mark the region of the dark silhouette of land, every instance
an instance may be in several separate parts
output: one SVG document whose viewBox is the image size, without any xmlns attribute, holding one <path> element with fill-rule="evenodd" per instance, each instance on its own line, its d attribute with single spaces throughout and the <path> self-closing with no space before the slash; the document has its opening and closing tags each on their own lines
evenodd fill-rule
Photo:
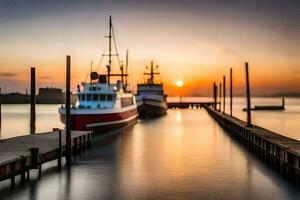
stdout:
<svg viewBox="0 0 300 200">
<path fill-rule="evenodd" d="M 40 88 L 39 91 L 38 95 L 36 97 L 36 103 L 39 104 L 63 104 L 65 101 L 65 93 L 62 92 L 62 89 L 49 87 L 45 87 L 47 88 Z M 7 94 L 1 94 L 1 103 L 4 104 L 26 104 L 30 103 L 30 95 L 26 94 L 16 93 L 9 93 Z"/>
<path fill-rule="evenodd" d="M 65 93 L 59 88 L 45 87 L 47 88 L 39 88 L 39 92 L 37 96 L 36 97 L 36 103 L 39 104 L 64 104 L 65 102 Z M 31 95 L 14 92 L 15 93 L 0 94 L 2 104 L 29 104 L 30 102 L 30 96 Z M 257 95 L 253 95 L 253 97 L 292 97 L 297 98 L 295 97 L 300 97 L 300 93 L 273 93 L 275 94 Z M 189 95 L 187 96 L 194 97 L 207 97 L 207 95 L 203 95 L 194 93 L 194 94 Z M 75 95 L 71 95 L 71 102 L 74 103 L 76 102 L 76 98 Z M 236 94 L 235 97 L 244 97 L 245 95 L 240 94 Z"/>
</svg>

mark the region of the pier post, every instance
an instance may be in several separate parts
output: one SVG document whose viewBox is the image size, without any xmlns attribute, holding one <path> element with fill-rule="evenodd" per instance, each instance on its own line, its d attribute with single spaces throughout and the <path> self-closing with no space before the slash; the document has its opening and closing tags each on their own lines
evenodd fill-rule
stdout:
<svg viewBox="0 0 300 200">
<path fill-rule="evenodd" d="M 251 121 L 251 108 L 250 93 L 250 88 L 249 77 L 248 64 L 246 61 L 245 65 L 246 75 L 246 86 L 247 102 L 247 126 L 250 127 L 252 126 Z"/>
<path fill-rule="evenodd" d="M 221 112 L 221 107 L 222 93 L 222 83 L 220 83 L 219 86 L 220 90 L 219 88 L 219 97 L 220 95 L 219 104 L 219 112 Z"/>
<path fill-rule="evenodd" d="M 232 118 L 232 111 L 233 101 L 232 103 L 233 97 L 232 83 L 233 79 L 232 68 L 230 68 L 230 115 Z"/>
<path fill-rule="evenodd" d="M 223 76 L 223 113 L 225 113 L 225 104 L 226 90 L 226 78 L 227 77 Z"/>
<path fill-rule="evenodd" d="M 26 166 L 26 158 L 22 156 L 21 159 L 21 183 L 24 183 L 26 179 L 25 180 Z"/>
<path fill-rule="evenodd" d="M 216 83 L 215 85 L 215 110 L 217 110 L 217 106 L 218 102 L 217 103 L 218 99 L 217 96 L 218 98 L 218 87 Z"/>
<path fill-rule="evenodd" d="M 35 134 L 35 129 L 36 113 L 36 106 L 35 108 L 36 102 L 36 83 L 35 72 L 35 68 L 33 67 L 31 67 L 31 87 L 30 104 L 30 134 Z"/>
<path fill-rule="evenodd" d="M 61 168 L 61 164 L 62 154 L 62 130 L 60 130 L 58 131 L 59 137 L 59 148 L 58 163 L 58 167 Z"/>
<path fill-rule="evenodd" d="M 214 110 L 218 109 L 217 108 L 217 87 L 215 81 L 213 84 L 213 91 L 214 105 Z"/>
<path fill-rule="evenodd" d="M 0 130 L 1 132 L 2 122 L 2 107 L 1 109 L 2 105 L 2 101 L 1 103 L 2 99 L 2 95 L 1 88 L 0 86 Z"/>
<path fill-rule="evenodd" d="M 71 164 L 72 149 L 71 148 L 71 140 L 70 121 L 70 82 L 70 75 L 71 59 L 70 55 L 67 55 L 66 58 L 66 96 L 65 115 L 65 122 L 66 140 L 66 157 L 67 165 L 70 166 Z"/>
<path fill-rule="evenodd" d="M 58 128 L 54 128 L 51 130 L 55 133 L 53 134 L 58 134 L 58 145 L 59 143 L 58 148 L 58 167 L 60 170 L 61 166 L 62 150 L 62 133 L 60 129 Z"/>
<path fill-rule="evenodd" d="M 39 159 L 39 148 L 33 147 L 35 148 L 32 148 L 30 149 L 31 153 L 31 168 L 36 169 L 38 169 L 39 165 L 38 167 Z"/>
</svg>

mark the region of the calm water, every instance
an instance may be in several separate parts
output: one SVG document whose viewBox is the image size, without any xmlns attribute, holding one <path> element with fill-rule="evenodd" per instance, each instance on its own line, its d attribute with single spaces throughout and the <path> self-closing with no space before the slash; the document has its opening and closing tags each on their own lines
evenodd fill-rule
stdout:
<svg viewBox="0 0 300 200">
<path fill-rule="evenodd" d="M 74 164 L 70 170 L 64 169 L 60 172 L 56 169 L 56 161 L 43 165 L 42 177 L 38 178 L 36 172 L 32 170 L 30 182 L 21 187 L 18 183 L 14 190 L 9 190 L 9 181 L 0 182 L 0 198 L 7 199 L 103 199 L 231 199 L 300 199 L 300 190 L 290 184 L 263 164 L 234 140 L 203 110 L 193 110 L 169 110 L 167 116 L 154 120 L 142 121 L 130 128 L 111 132 L 106 139 L 99 135 L 94 137 L 92 148 L 80 155 L 74 158 Z M 39 130 L 58 126 L 59 121 L 56 112 L 57 106 L 38 106 L 40 112 L 44 112 L 43 116 L 38 123 Z M 13 108 L 4 108 L 11 111 L 5 115 L 17 120 L 10 125 L 19 130 L 28 131 L 23 126 L 28 122 L 23 114 L 13 114 Z M 25 111 L 26 107 L 20 105 L 15 111 L 20 109 Z"/>
<path fill-rule="evenodd" d="M 286 136 L 295 139 L 300 140 L 300 98 L 285 98 L 285 111 L 252 111 L 252 123 Z M 246 107 L 246 98 L 233 98 L 233 115 L 238 118 L 246 121 L 246 113 L 241 110 Z M 254 107 L 256 105 L 281 105 L 281 98 L 251 98 L 251 107 Z M 188 98 L 183 98 L 183 101 L 212 101 L 212 98 L 199 98 L 192 97 Z M 229 114 L 229 98 L 226 98 L 226 104 L 225 108 L 227 113 Z M 171 98 L 170 101 L 178 101 L 178 98 Z M 223 107 L 223 101 L 222 104 Z"/>
<path fill-rule="evenodd" d="M 286 109 L 283 111 L 252 111 L 252 121 L 256 124 L 278 133 L 295 139 L 300 140 L 300 98 L 286 98 Z M 0 138 L 8 138 L 28 134 L 30 130 L 29 127 L 29 105 L 2 105 L 2 130 L 0 130 Z M 37 123 L 36 121 L 37 132 L 48 131 L 55 127 L 62 128 L 64 127 L 59 118 L 57 111 L 59 105 L 37 105 Z M 246 104 L 245 98 L 234 98 L 233 115 L 243 120 L 246 120 L 246 113 L 242 111 Z M 281 105 L 281 98 L 252 98 L 252 107 L 255 105 Z M 183 98 L 183 101 L 211 101 L 211 98 Z M 225 99 L 227 103 L 226 108 L 226 112 L 229 113 L 229 99 Z M 177 101 L 177 98 L 170 98 L 169 100 Z"/>
</svg>

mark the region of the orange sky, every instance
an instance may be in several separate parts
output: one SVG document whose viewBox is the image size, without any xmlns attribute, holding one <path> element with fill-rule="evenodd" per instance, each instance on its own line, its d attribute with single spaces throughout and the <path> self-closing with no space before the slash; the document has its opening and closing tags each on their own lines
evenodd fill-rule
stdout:
<svg viewBox="0 0 300 200">
<path fill-rule="evenodd" d="M 131 79 L 134 86 L 139 79 L 145 66 L 152 59 L 160 66 L 161 76 L 164 81 L 167 93 L 172 96 L 179 93 L 173 81 L 178 80 L 184 81 L 184 94 L 210 95 L 212 81 L 220 82 L 223 75 L 229 75 L 229 68 L 233 66 L 235 91 L 239 94 L 244 91 L 244 63 L 249 61 L 252 90 L 254 94 L 268 94 L 278 92 L 300 92 L 300 15 L 294 7 L 300 6 L 298 1 L 288 1 L 282 6 L 278 0 L 274 5 L 266 4 L 259 5 L 248 3 L 210 3 L 210 1 L 169 1 L 165 4 L 157 2 L 148 3 L 144 0 L 141 4 L 125 3 L 116 4 L 112 3 L 101 4 L 90 1 L 79 1 L 72 6 L 62 1 L 53 1 L 46 6 L 37 4 L 33 6 L 18 5 L 17 1 L 13 1 L 18 8 L 1 3 L 0 38 L 0 83 L 3 92 L 22 91 L 29 87 L 30 66 L 37 67 L 38 87 L 47 86 L 64 87 L 65 55 L 70 54 L 72 58 L 72 82 L 73 88 L 85 78 L 90 69 L 90 62 L 98 63 L 107 44 L 104 37 L 107 31 L 108 14 L 112 14 L 117 36 L 119 50 L 123 59 L 127 48 L 130 52 L 130 65 Z"/>
</svg>

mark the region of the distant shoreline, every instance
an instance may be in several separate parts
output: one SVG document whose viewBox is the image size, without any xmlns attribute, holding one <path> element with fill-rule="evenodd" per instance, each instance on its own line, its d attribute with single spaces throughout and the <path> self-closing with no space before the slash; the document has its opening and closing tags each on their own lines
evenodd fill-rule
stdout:
<svg viewBox="0 0 300 200">
<path fill-rule="evenodd" d="M 45 87 L 47 88 L 39 88 L 39 93 L 36 97 L 36 104 L 64 104 L 65 102 L 65 93 L 59 88 Z M 12 93 L 0 94 L 0 100 L 1 104 L 29 104 L 30 102 L 30 95 L 16 92 Z M 253 98 L 283 98 L 281 97 L 290 98 L 300 98 L 300 93 L 296 92 L 289 92 L 283 93 L 285 92 L 269 94 L 257 95 L 252 95 Z M 206 96 L 199 94 L 195 94 L 195 93 L 188 96 L 181 96 L 184 98 L 211 98 L 211 96 Z M 246 96 L 244 95 L 240 93 L 241 94 L 236 94 L 232 97 L 237 98 L 242 98 Z M 71 101 L 74 105 L 76 101 L 76 97 L 75 95 L 71 95 Z M 169 98 L 178 98 L 178 95 L 170 96 L 167 97 Z"/>
<path fill-rule="evenodd" d="M 4 105 L 19 105 L 30 104 L 30 96 L 28 95 L 23 95 L 23 98 L 19 98 L 14 95 L 9 95 L 9 98 L 5 97 L 7 98 L 3 99 L 2 96 L 7 95 L 9 94 L 2 94 L 1 97 L 1 104 Z M 54 101 L 47 99 L 49 100 L 37 101 L 36 104 L 43 105 L 50 105 L 65 104 L 64 100 Z M 282 98 L 282 96 L 254 96 L 251 98 Z M 183 99 L 188 98 L 212 98 L 209 96 L 183 96 Z M 284 98 L 300 98 L 300 94 L 299 96 L 284 96 Z M 73 104 L 76 102 L 76 98 L 74 95 L 72 98 L 72 102 Z M 243 98 L 246 96 L 232 96 L 235 98 Z M 178 96 L 170 96 L 167 98 L 178 98 Z M 173 100 L 169 101 L 172 102 L 172 101 Z"/>
</svg>

